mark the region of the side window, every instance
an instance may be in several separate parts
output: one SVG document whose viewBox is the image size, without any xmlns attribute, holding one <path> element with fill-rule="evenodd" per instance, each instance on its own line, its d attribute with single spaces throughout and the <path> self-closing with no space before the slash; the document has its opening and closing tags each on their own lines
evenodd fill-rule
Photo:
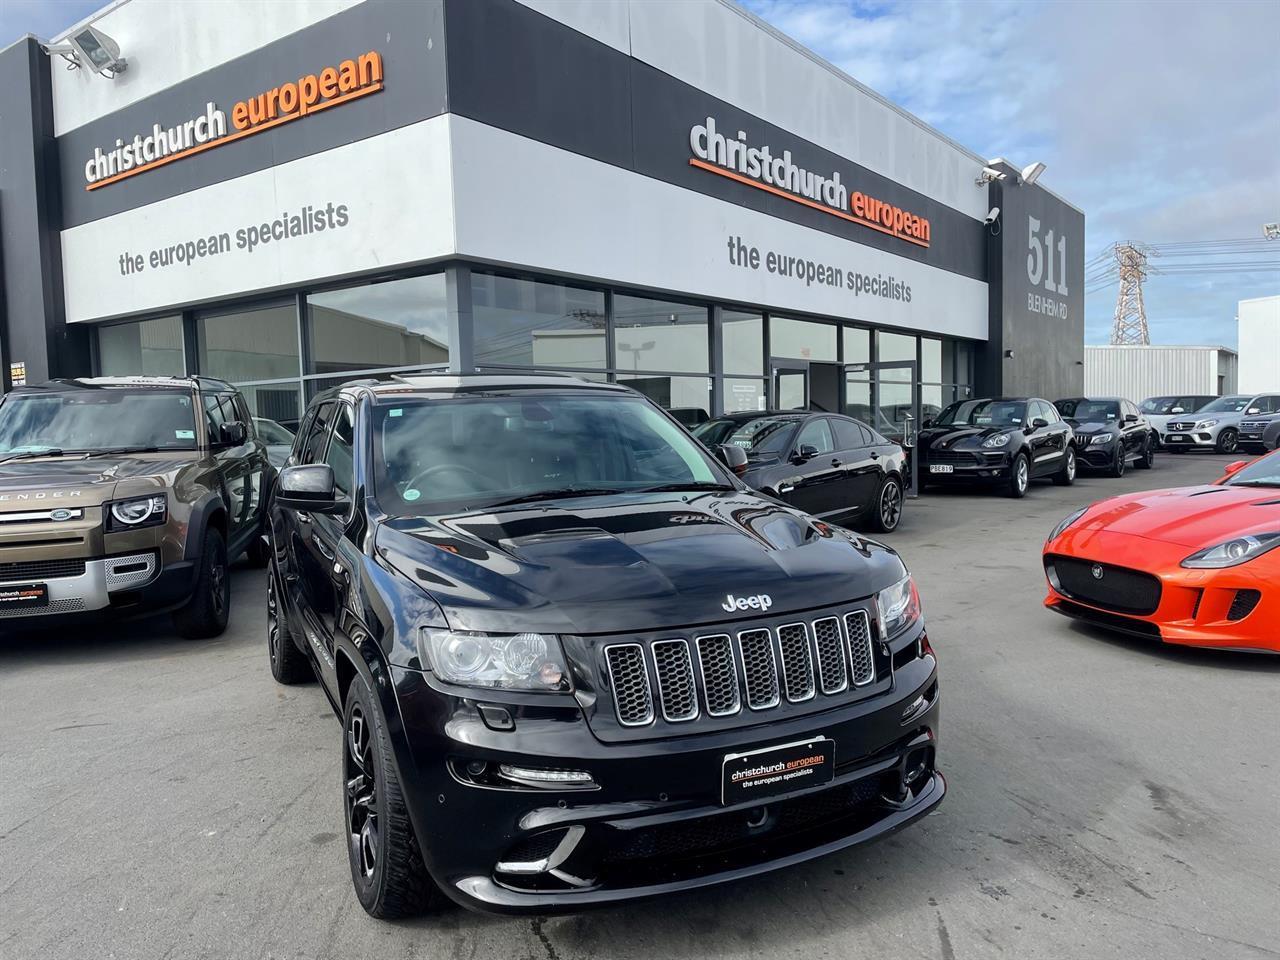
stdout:
<svg viewBox="0 0 1280 960">
<path fill-rule="evenodd" d="M 335 404 L 331 401 L 323 404 L 317 410 L 303 446 L 299 463 L 304 464 L 316 463 L 320 458 L 325 445 L 329 428 L 334 412 Z"/>
<path fill-rule="evenodd" d="M 243 395 L 239 394 L 234 394 L 230 398 L 234 419 L 245 424 L 250 436 L 255 436 L 256 434 L 252 416 L 249 411 Z"/>
<path fill-rule="evenodd" d="M 203 396 L 203 403 L 209 435 L 210 443 L 217 443 L 220 433 L 219 427 L 227 421 L 226 413 L 217 395 L 209 394 Z"/>
<path fill-rule="evenodd" d="M 291 463 L 300 463 L 304 445 L 315 416 L 314 410 L 304 414 L 293 443 L 289 459 Z"/>
<path fill-rule="evenodd" d="M 825 418 L 815 418 L 807 423 L 800 432 L 796 444 L 797 448 L 807 445 L 815 446 L 819 455 L 829 453 L 834 450 L 834 442 L 828 422 Z"/>
<path fill-rule="evenodd" d="M 335 488 L 342 498 L 349 498 L 354 488 L 354 465 L 353 460 L 354 418 L 352 408 L 347 404 L 339 404 L 334 430 L 324 460 L 333 470 L 335 481 Z"/>
<path fill-rule="evenodd" d="M 857 423 L 851 420 L 831 418 L 830 422 L 834 431 L 835 441 L 835 448 L 839 450 L 848 450 L 870 445 L 869 433 Z"/>
<path fill-rule="evenodd" d="M 1272 395 L 1265 398 L 1264 411 L 1270 413 L 1280 412 L 1280 396 Z"/>
<path fill-rule="evenodd" d="M 1053 414 L 1050 404 L 1044 401 L 1033 401 L 1029 412 L 1029 416 L 1032 421 L 1036 419 L 1041 419 L 1050 424 L 1055 423 L 1057 419 Z"/>
</svg>

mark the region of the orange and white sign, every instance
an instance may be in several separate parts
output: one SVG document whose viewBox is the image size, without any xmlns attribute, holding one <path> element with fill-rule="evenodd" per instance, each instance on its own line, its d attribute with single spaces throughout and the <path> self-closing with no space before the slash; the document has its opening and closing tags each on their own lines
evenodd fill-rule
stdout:
<svg viewBox="0 0 1280 960">
<path fill-rule="evenodd" d="M 384 87 L 382 58 L 376 50 L 359 55 L 235 103 L 230 112 L 231 122 L 229 129 L 226 113 L 213 102 L 208 102 L 200 115 L 170 127 L 156 123 L 149 133 L 135 135 L 129 142 L 119 137 L 112 148 L 96 148 L 84 167 L 86 190 L 94 190 L 326 109 L 381 91 Z"/>
</svg>

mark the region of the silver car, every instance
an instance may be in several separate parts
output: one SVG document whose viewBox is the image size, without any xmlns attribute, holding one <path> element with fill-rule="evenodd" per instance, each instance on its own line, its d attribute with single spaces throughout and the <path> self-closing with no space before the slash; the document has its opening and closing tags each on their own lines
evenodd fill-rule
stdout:
<svg viewBox="0 0 1280 960">
<path fill-rule="evenodd" d="M 1171 420 L 1182 419 L 1181 415 L 1194 413 L 1217 398 L 1210 395 L 1170 395 L 1146 398 L 1139 405 L 1140 411 L 1150 424 L 1158 439 L 1158 445 L 1162 445 L 1167 426 Z"/>
<path fill-rule="evenodd" d="M 1190 449 L 1211 449 L 1219 453 L 1233 454 L 1239 446 L 1241 422 L 1280 412 L 1280 394 L 1236 395 L 1220 397 L 1199 410 L 1191 417 L 1180 417 L 1169 420 L 1163 443 L 1171 452 L 1180 453 Z"/>
<path fill-rule="evenodd" d="M 1277 449 L 1280 444 L 1280 414 L 1273 414 L 1269 416 L 1251 417 L 1243 419 L 1239 427 L 1239 445 L 1241 449 L 1253 452 L 1265 452 Z"/>
</svg>

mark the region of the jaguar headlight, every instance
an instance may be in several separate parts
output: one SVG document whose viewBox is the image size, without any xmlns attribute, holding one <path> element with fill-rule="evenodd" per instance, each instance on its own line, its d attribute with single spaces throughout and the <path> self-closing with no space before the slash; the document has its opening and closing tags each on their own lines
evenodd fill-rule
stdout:
<svg viewBox="0 0 1280 960">
<path fill-rule="evenodd" d="M 118 532 L 165 524 L 167 517 L 167 501 L 165 495 L 154 495 L 112 502 L 105 507 L 108 532 Z"/>
<path fill-rule="evenodd" d="M 981 444 L 985 448 L 997 448 L 1006 446 L 1009 442 L 1009 434 L 1005 433 L 990 437 Z"/>
<path fill-rule="evenodd" d="M 467 686 L 516 690 L 566 692 L 571 689 L 566 661 L 558 636 L 537 633 L 496 634 L 422 628 L 420 635 L 420 654 L 436 675 L 444 681 Z"/>
<path fill-rule="evenodd" d="M 920 599 L 912 578 L 909 574 L 895 584 L 879 592 L 877 596 L 877 604 L 883 637 L 888 640 L 900 634 L 918 621 L 922 615 Z"/>
<path fill-rule="evenodd" d="M 1181 566 L 1185 568 L 1200 569 L 1218 569 L 1232 567 L 1248 562 L 1280 545 L 1280 531 L 1240 536 L 1194 553 L 1183 560 Z"/>
<path fill-rule="evenodd" d="M 1045 542 L 1050 542 L 1054 540 L 1073 524 L 1081 518 L 1087 511 L 1089 507 L 1085 507 L 1078 510 L 1066 517 L 1055 526 Z"/>
</svg>

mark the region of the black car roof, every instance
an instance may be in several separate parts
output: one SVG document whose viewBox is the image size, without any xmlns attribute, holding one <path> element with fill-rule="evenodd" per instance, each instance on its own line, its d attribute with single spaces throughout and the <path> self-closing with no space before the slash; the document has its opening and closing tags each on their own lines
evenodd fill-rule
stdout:
<svg viewBox="0 0 1280 960">
<path fill-rule="evenodd" d="M 385 380 L 357 379 L 329 389 L 318 395 L 312 402 L 337 396 L 367 397 L 374 402 L 395 401 L 416 397 L 441 397 L 474 394 L 500 395 L 530 390 L 586 392 L 641 395 L 627 386 L 584 380 L 571 375 L 535 374 L 497 375 L 493 374 L 444 372 L 398 375 Z"/>
<path fill-rule="evenodd" d="M 32 392 L 63 393 L 80 390 L 84 391 L 122 388 L 197 389 L 207 392 L 232 392 L 236 389 L 226 381 L 210 377 L 164 376 L 115 376 L 54 379 L 41 384 L 26 385 L 14 388 L 14 393 Z"/>
</svg>

